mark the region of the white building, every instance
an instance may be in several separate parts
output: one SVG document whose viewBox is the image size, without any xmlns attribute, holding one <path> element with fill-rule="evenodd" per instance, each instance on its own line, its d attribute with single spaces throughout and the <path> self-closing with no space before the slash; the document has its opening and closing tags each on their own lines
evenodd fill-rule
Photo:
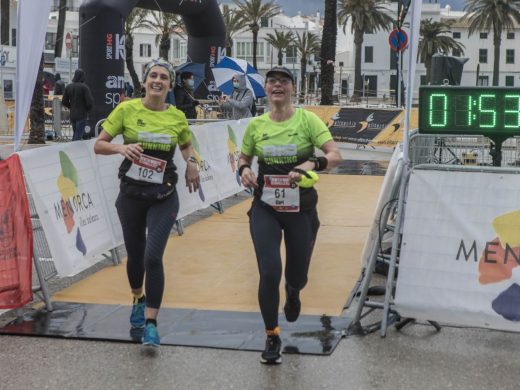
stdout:
<svg viewBox="0 0 520 390">
<path fill-rule="evenodd" d="M 462 80 L 463 85 L 476 85 L 478 72 L 478 82 L 482 85 L 490 85 L 493 71 L 493 41 L 492 32 L 482 31 L 468 37 L 468 26 L 459 21 L 464 12 L 451 10 L 449 6 L 443 8 L 434 0 L 430 0 L 422 6 L 422 19 L 429 18 L 435 21 L 448 20 L 454 21 L 451 28 L 452 37 L 464 45 L 466 50 L 462 56 L 469 59 L 465 65 Z M 389 48 L 387 31 L 380 31 L 373 34 L 365 33 L 362 51 L 362 74 L 369 83 L 370 94 L 388 98 L 395 92 L 397 70 L 394 52 Z M 259 72 L 263 74 L 277 62 L 277 51 L 265 41 L 265 37 L 276 30 L 289 30 L 300 35 L 305 31 L 320 35 L 324 21 L 319 14 L 310 17 L 299 15 L 292 17 L 278 15 L 268 20 L 263 20 L 258 36 L 257 64 Z M 343 26 L 338 26 L 336 57 L 336 80 L 335 93 L 339 92 L 339 85 L 343 85 L 342 92 L 351 95 L 354 75 L 354 44 L 349 25 L 343 33 Z M 504 31 L 502 38 L 499 85 L 504 86 L 520 86 L 520 70 L 516 63 L 515 39 L 520 33 L 520 27 L 510 31 Z M 0 60 L 2 54 L 6 61 L 0 68 L 0 85 L 3 85 L 7 98 L 11 97 L 14 80 L 16 49 L 16 2 L 13 0 L 10 14 L 11 32 L 9 44 L 0 46 Z M 136 71 L 141 74 L 143 65 L 151 59 L 159 56 L 159 49 L 155 42 L 155 32 L 142 29 L 134 33 L 134 60 Z M 252 62 L 252 32 L 246 28 L 233 36 L 232 56 Z M 187 61 L 187 43 L 185 38 L 173 33 L 171 39 L 170 61 L 176 65 Z M 53 11 L 50 16 L 45 48 L 46 54 L 53 53 L 56 37 L 59 0 L 53 0 Z M 67 0 L 68 9 L 66 20 L 65 33 L 70 32 L 76 36 L 78 31 L 78 11 L 82 0 Z M 313 91 L 318 87 L 319 67 L 319 60 L 313 56 L 308 59 L 307 72 L 307 89 Z M 297 80 L 301 79 L 300 72 L 300 59 L 294 47 L 289 47 L 284 58 L 284 66 L 292 70 Z M 69 60 L 48 61 L 47 66 L 52 73 L 57 66 L 65 81 L 69 79 Z M 416 88 L 425 78 L 425 69 L 423 64 L 417 64 L 415 79 Z M 385 4 L 391 17 L 396 18 L 397 4 L 394 0 Z M 408 49 L 403 52 L 403 78 L 407 80 Z M 68 56 L 64 47 L 62 57 Z M 76 62 L 72 61 L 73 72 Z M 456 56 L 462 53 L 449 53 Z M 126 79 L 130 80 L 129 75 L 125 74 Z"/>
</svg>

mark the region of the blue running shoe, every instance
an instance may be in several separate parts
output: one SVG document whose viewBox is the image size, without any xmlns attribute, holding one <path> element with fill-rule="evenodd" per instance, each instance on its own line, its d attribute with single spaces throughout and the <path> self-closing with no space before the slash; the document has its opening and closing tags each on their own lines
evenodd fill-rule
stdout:
<svg viewBox="0 0 520 390">
<path fill-rule="evenodd" d="M 133 305 L 131 314 L 130 319 L 130 323 L 132 328 L 144 328 L 145 326 L 145 308 L 146 306 L 145 299 L 141 299 L 141 300 L 134 303 Z"/>
<path fill-rule="evenodd" d="M 154 324 L 150 323 L 148 324 L 147 324 L 144 330 L 144 334 L 142 340 L 142 344 L 146 346 L 158 347 L 160 344 L 160 339 L 157 328 Z"/>
</svg>

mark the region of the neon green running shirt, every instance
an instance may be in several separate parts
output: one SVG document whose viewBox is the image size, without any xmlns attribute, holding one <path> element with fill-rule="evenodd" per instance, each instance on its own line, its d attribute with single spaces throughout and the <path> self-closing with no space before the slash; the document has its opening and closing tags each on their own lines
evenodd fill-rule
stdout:
<svg viewBox="0 0 520 390">
<path fill-rule="evenodd" d="M 329 130 L 322 120 L 315 114 L 301 108 L 296 108 L 294 115 L 286 121 L 278 122 L 271 120 L 268 112 L 249 121 L 242 143 L 241 152 L 250 157 L 257 156 L 259 165 L 258 183 L 260 188 L 255 192 L 255 196 L 260 198 L 264 181 L 263 176 L 273 174 L 286 175 L 296 166 L 313 157 L 315 147 L 320 148 L 326 142 L 332 140 L 332 136 Z M 317 200 L 317 195 L 314 188 L 300 188 L 300 206 L 302 210 L 315 207 Z"/>
<path fill-rule="evenodd" d="M 165 111 L 154 111 L 147 108 L 143 105 L 141 99 L 131 99 L 120 103 L 110 114 L 102 126 L 110 136 L 114 137 L 120 134 L 124 137 L 124 144 L 139 143 L 144 149 L 144 154 L 167 161 L 164 182 L 169 181 L 175 184 L 177 180 L 176 169 L 173 160 L 176 144 L 184 145 L 191 141 L 191 133 L 184 113 L 171 105 Z M 123 178 L 131 165 L 131 161 L 126 158 L 120 166 L 119 177 Z M 125 177 L 125 180 L 133 182 L 130 178 Z"/>
</svg>

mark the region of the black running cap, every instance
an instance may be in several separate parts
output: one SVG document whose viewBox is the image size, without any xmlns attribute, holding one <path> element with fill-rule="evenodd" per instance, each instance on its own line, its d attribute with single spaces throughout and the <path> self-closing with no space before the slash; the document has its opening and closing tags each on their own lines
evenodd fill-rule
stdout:
<svg viewBox="0 0 520 390">
<path fill-rule="evenodd" d="M 288 68 L 281 66 L 276 66 L 272 68 L 266 73 L 266 77 L 268 77 L 274 73 L 279 73 L 283 74 L 287 76 L 291 79 L 291 80 L 294 85 L 294 77 L 292 73 Z"/>
</svg>

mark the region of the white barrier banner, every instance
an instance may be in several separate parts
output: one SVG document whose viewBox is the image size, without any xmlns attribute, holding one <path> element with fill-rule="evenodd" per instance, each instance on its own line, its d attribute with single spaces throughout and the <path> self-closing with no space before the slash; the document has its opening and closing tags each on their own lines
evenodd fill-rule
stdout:
<svg viewBox="0 0 520 390">
<path fill-rule="evenodd" d="M 123 238 L 120 224 L 115 205 L 119 190 L 118 168 L 122 161 L 122 155 L 95 155 L 93 151 L 94 140 L 80 141 L 50 146 L 19 152 L 27 181 L 35 203 L 59 276 L 68 276 L 78 273 L 100 260 L 103 253 L 123 243 Z M 214 203 L 243 190 L 236 176 L 239 147 L 248 122 L 243 120 L 214 123 L 191 127 L 193 136 L 192 141 L 200 168 L 201 188 L 197 193 L 189 194 L 184 176 L 186 165 L 179 150 L 175 154 L 174 160 L 179 176 L 177 187 L 181 207 L 178 218 L 207 207 Z M 117 137 L 112 141 L 122 143 L 122 137 Z"/>
<path fill-rule="evenodd" d="M 451 324 L 491 328 L 512 331 L 520 331 L 520 175 L 503 173 L 429 171 L 417 170 L 413 172 L 410 179 L 405 216 L 395 303 L 395 307 L 401 316 L 426 320 L 433 320 Z"/>
<path fill-rule="evenodd" d="M 59 274 L 63 276 L 75 274 L 100 260 L 100 254 L 115 247 L 111 225 L 108 215 L 105 200 L 97 179 L 98 171 L 93 169 L 93 152 L 90 142 L 73 142 L 67 144 L 63 144 L 24 151 L 19 153 L 29 187 Z"/>
</svg>

